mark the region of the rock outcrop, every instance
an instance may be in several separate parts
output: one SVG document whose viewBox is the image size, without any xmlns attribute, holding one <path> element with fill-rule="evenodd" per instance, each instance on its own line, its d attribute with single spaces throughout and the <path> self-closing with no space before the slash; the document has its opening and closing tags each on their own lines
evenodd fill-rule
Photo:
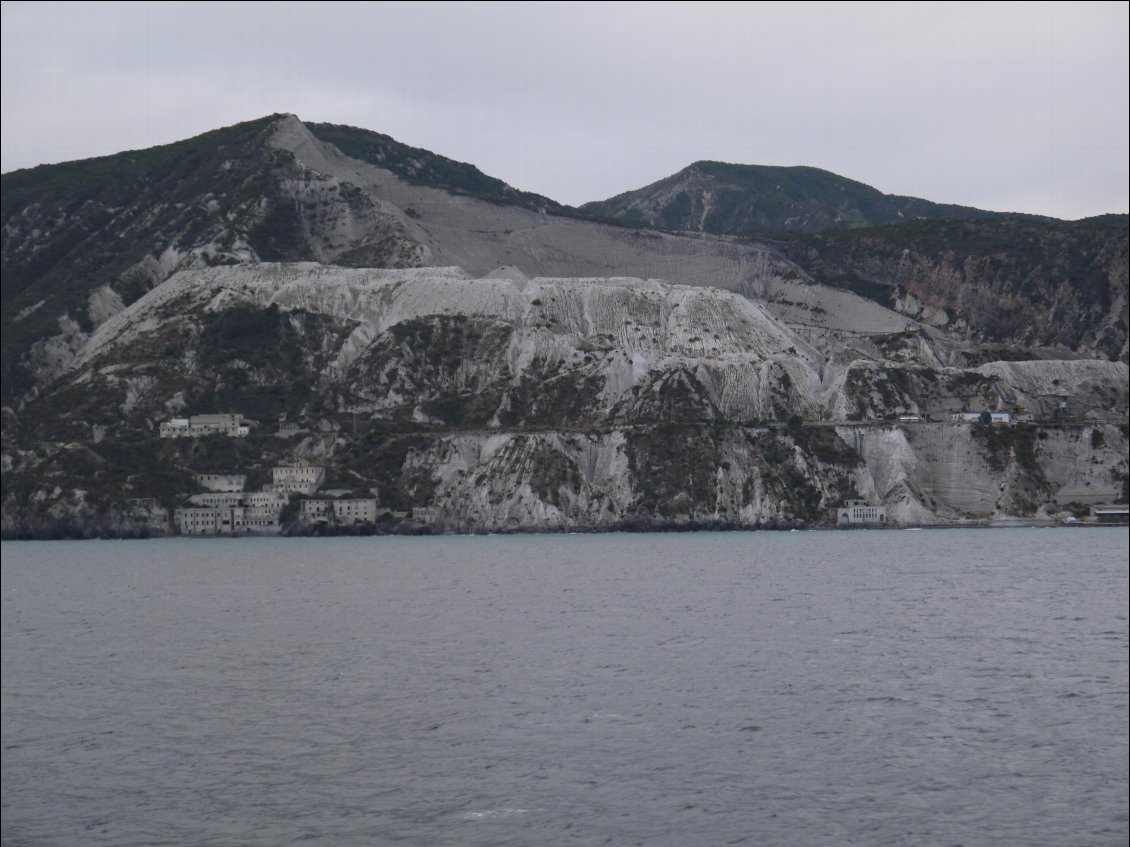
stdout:
<svg viewBox="0 0 1130 847">
<path fill-rule="evenodd" d="M 183 479 L 202 462 L 233 461 L 231 450 L 195 456 L 151 437 L 170 409 L 234 408 L 260 421 L 260 433 L 236 451 L 253 467 L 290 450 L 328 464 L 340 487 L 379 490 L 386 509 L 434 508 L 443 527 L 465 530 L 604 528 L 641 525 L 781 526 L 823 523 L 835 503 L 855 496 L 885 503 L 893 520 L 908 523 L 956 522 L 1041 514 L 1060 497 L 1119 496 L 1126 473 L 1126 428 L 1115 425 L 1127 404 L 1127 367 L 1107 361 L 997 362 L 966 369 L 874 356 L 839 361 L 828 357 L 762 306 L 736 293 L 651 280 L 532 278 L 504 269 L 477 279 L 459 268 L 378 270 L 270 263 L 182 271 L 103 322 L 76 353 L 50 394 L 29 405 L 4 432 L 15 440 L 78 441 L 95 422 L 140 450 L 129 462 L 159 456 Z M 68 448 L 45 457 L 14 450 L 7 454 L 6 489 L 36 490 L 40 502 L 52 501 L 35 477 L 67 479 L 78 454 Z M 1001 428 L 949 423 L 951 412 L 1002 408 L 1034 416 L 1038 424 Z M 265 428 L 282 415 L 334 433 L 290 448 Z M 95 479 L 121 477 L 108 448 L 92 444 L 80 455 Z M 27 503 L 6 494 L 5 519 L 11 527 L 29 519 Z M 899 413 L 919 420 L 892 424 Z"/>
</svg>

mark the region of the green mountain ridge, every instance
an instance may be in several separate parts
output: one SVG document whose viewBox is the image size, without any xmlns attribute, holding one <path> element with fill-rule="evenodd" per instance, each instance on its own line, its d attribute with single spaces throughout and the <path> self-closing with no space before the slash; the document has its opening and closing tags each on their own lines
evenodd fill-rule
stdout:
<svg viewBox="0 0 1130 847">
<path fill-rule="evenodd" d="M 784 231 L 815 232 L 836 229 L 863 227 L 925 219 L 988 220 L 1014 216 L 1040 220 L 1040 216 L 993 212 L 959 205 L 934 203 L 920 198 L 886 194 L 870 186 L 815 167 L 747 165 L 700 160 L 670 176 L 642 188 L 622 193 L 606 200 L 587 203 L 579 208 L 586 213 L 634 225 L 720 234 L 752 235 Z"/>
</svg>

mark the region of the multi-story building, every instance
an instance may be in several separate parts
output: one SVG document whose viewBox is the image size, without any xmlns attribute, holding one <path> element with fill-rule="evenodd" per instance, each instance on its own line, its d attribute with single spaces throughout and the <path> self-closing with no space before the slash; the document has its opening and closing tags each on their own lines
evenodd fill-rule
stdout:
<svg viewBox="0 0 1130 847">
<path fill-rule="evenodd" d="M 177 532 L 183 535 L 212 535 L 219 534 L 221 523 L 220 509 L 208 507 L 184 507 L 175 509 L 174 520 Z"/>
<path fill-rule="evenodd" d="M 844 507 L 837 509 L 837 526 L 886 526 L 886 516 L 885 507 L 870 505 L 861 500 L 849 500 Z"/>
<path fill-rule="evenodd" d="M 175 522 L 178 533 L 186 535 L 221 535 L 267 533 L 278 532 L 280 527 L 279 518 L 280 510 L 276 508 L 237 506 L 189 507 L 180 508 L 175 511 Z"/>
<path fill-rule="evenodd" d="M 233 532 L 258 533 L 269 533 L 278 532 L 280 528 L 280 510 L 276 507 L 256 507 L 247 506 L 232 510 Z"/>
<path fill-rule="evenodd" d="M 220 508 L 230 508 L 244 505 L 245 495 L 241 492 L 208 492 L 191 495 L 189 500 L 193 505 Z"/>
<path fill-rule="evenodd" d="M 324 467 L 310 465 L 303 462 L 290 465 L 277 466 L 273 468 L 271 489 L 277 492 L 288 493 L 312 494 L 320 487 L 325 477 Z"/>
<path fill-rule="evenodd" d="M 288 498 L 286 493 L 272 490 L 265 490 L 257 492 L 248 492 L 244 494 L 243 503 L 246 506 L 252 508 L 263 508 L 279 510 L 286 504 Z"/>
<path fill-rule="evenodd" d="M 199 437 L 214 434 L 220 434 L 232 437 L 246 437 L 251 430 L 243 421 L 240 413 L 220 413 L 216 414 L 193 415 L 187 418 L 174 418 L 160 424 L 158 435 L 162 438 Z"/>
<path fill-rule="evenodd" d="M 377 501 L 372 498 L 359 498 L 355 499 L 341 499 L 332 501 L 334 514 L 339 523 L 371 523 L 376 521 L 377 513 Z"/>
<path fill-rule="evenodd" d="M 434 524 L 440 520 L 440 510 L 436 507 L 413 507 L 412 512 L 413 519 L 421 523 L 430 524 Z"/>
<path fill-rule="evenodd" d="M 343 499 L 310 499 L 302 501 L 302 516 L 308 520 L 317 521 L 330 521 L 342 524 L 371 523 L 376 522 L 377 512 L 377 501 L 373 498 L 345 498 Z"/>
<path fill-rule="evenodd" d="M 330 519 L 333 515 L 332 500 L 326 499 L 308 499 L 301 502 L 301 513 L 304 518 L 311 521 L 325 521 Z"/>
</svg>

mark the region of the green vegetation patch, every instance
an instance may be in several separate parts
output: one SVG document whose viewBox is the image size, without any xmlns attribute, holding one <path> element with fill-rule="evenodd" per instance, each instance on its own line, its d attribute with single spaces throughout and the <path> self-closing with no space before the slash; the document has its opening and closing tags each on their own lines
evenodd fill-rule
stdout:
<svg viewBox="0 0 1130 847">
<path fill-rule="evenodd" d="M 653 516 L 672 517 L 688 513 L 692 508 L 702 512 L 712 513 L 717 506 L 716 473 L 721 460 L 720 434 L 708 427 L 663 423 L 630 430 L 625 446 L 635 490 L 639 493 L 638 507 Z"/>
</svg>

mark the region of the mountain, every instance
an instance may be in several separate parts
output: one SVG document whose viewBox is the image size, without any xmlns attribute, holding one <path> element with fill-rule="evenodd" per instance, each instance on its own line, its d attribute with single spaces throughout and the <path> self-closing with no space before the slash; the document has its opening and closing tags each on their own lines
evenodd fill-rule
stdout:
<svg viewBox="0 0 1130 847">
<path fill-rule="evenodd" d="M 1124 362 L 1130 360 L 1127 329 L 1130 219 L 1124 214 L 1072 222 L 1010 218 L 976 221 L 930 221 L 796 236 L 774 245 L 823 284 L 849 290 L 928 325 L 946 328 L 967 338 L 1021 350 L 1032 347 L 1052 347 Z"/>
<path fill-rule="evenodd" d="M 460 266 L 477 275 L 511 264 L 530 275 L 662 277 L 675 282 L 751 288 L 771 279 L 802 279 L 805 273 L 765 245 L 637 231 L 572 217 L 551 201 L 512 189 L 468 166 L 399 144 L 377 133 L 325 125 L 315 128 L 364 158 L 355 158 L 320 138 L 293 115 L 277 115 L 150 150 L 3 174 L 0 256 L 2 394 L 7 402 L 38 390 L 60 373 L 96 326 L 179 270 L 261 261 L 314 261 L 352 267 Z"/>
<path fill-rule="evenodd" d="M 333 487 L 377 494 L 383 509 L 436 508 L 447 528 L 470 530 L 820 524 L 846 498 L 885 503 L 893 520 L 917 523 L 979 521 L 1049 513 L 1057 502 L 1124 498 L 1127 475 L 1126 217 L 1072 223 L 1012 218 L 933 221 L 757 238 L 625 226 L 512 188 L 472 167 L 364 130 L 276 115 L 159 148 L 3 175 L 2 279 L 3 373 L 2 525 L 5 533 L 120 532 L 132 497 L 180 505 L 197 472 L 244 470 L 262 480 L 273 463 L 306 458 L 324 465 Z M 171 416 L 231 410 L 257 422 L 249 438 L 158 439 L 157 427 Z M 1034 424 L 1002 429 L 951 425 L 950 414 L 988 408 L 1032 417 Z M 301 434 L 279 436 L 273 423 L 284 416 Z"/>
<path fill-rule="evenodd" d="M 814 232 L 924 220 L 985 220 L 1001 218 L 1004 214 L 956 205 L 939 204 L 916 198 L 885 194 L 865 184 L 814 167 L 783 167 L 699 161 L 670 176 L 645 187 L 581 206 L 582 212 L 636 226 L 719 234 L 749 234 L 785 232 Z"/>
<path fill-rule="evenodd" d="M 541 195 L 516 190 L 499 179 L 488 176 L 472 165 L 449 159 L 426 150 L 405 145 L 386 135 L 359 128 L 325 123 L 305 123 L 306 128 L 319 140 L 333 145 L 346 156 L 389 170 L 410 184 L 438 188 L 453 194 L 473 197 L 502 205 L 513 205 L 537 211 L 567 214 L 573 210 Z"/>
</svg>

